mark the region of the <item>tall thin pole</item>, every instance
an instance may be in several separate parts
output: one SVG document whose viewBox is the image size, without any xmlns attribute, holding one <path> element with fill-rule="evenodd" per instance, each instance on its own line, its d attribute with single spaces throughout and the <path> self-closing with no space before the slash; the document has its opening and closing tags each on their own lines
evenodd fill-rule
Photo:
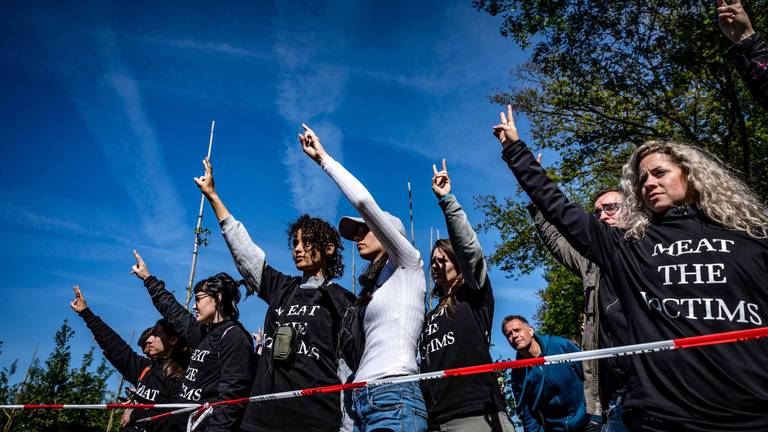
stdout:
<svg viewBox="0 0 768 432">
<path fill-rule="evenodd" d="M 413 205 L 413 200 L 412 195 L 411 184 L 409 180 L 407 183 L 408 188 L 409 208 L 410 224 L 410 228 L 411 242 L 415 247 L 414 228 Z"/>
<path fill-rule="evenodd" d="M 125 378 L 121 374 L 121 379 L 120 379 L 115 399 L 115 403 L 119 403 L 119 396 L 122 390 L 124 383 Z M 115 411 L 111 409 L 106 430 L 106 432 L 110 431 L 112 427 Z M 133 341 L 135 334 L 135 330 L 131 331 L 130 341 Z"/>
<path fill-rule="evenodd" d="M 32 359 L 28 367 L 23 381 L 22 382 L 21 386 L 15 396 L 15 403 L 17 404 L 21 402 L 21 398 L 26 390 L 26 387 L 32 365 L 35 363 L 39 346 L 39 342 L 34 349 Z M 9 416 L 8 414 L 8 419 L 3 429 L 3 432 L 9 432 L 13 420 L 15 416 L 16 410 L 14 410 Z"/>
<path fill-rule="evenodd" d="M 189 306 L 192 294 L 192 286 L 194 279 L 199 251 L 201 230 L 205 198 L 201 192 L 201 195 L 199 209 L 195 231 L 195 235 L 193 252 L 191 269 L 186 291 L 185 308 L 189 310 Z M 212 121 L 211 126 L 208 150 L 206 160 L 210 160 L 215 126 L 215 121 Z"/>
<path fill-rule="evenodd" d="M 356 288 L 356 274 L 355 261 L 355 257 L 356 241 L 351 241 L 353 249 L 352 254 L 352 293 L 356 295 L 357 295 Z"/>
<path fill-rule="evenodd" d="M 428 313 L 431 309 L 433 285 L 434 283 L 432 275 L 432 266 L 429 264 L 428 269 L 429 280 L 428 285 L 427 305 L 426 307 Z M 434 228 L 430 227 L 430 241 L 429 246 L 431 250 L 434 243 L 433 236 L 433 229 Z"/>
</svg>

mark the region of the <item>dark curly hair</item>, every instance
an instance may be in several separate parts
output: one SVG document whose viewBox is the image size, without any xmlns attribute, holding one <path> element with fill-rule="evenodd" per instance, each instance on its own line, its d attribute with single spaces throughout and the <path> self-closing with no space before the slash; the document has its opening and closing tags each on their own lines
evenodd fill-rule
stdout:
<svg viewBox="0 0 768 432">
<path fill-rule="evenodd" d="M 293 242 L 297 232 L 302 230 L 302 243 L 321 252 L 321 255 L 327 244 L 332 244 L 335 248 L 332 254 L 324 257 L 323 275 L 328 279 L 335 279 L 339 278 L 343 275 L 344 269 L 342 254 L 344 247 L 339 233 L 334 227 L 324 220 L 304 214 L 291 224 L 287 230 L 289 249 L 293 249 Z"/>
</svg>

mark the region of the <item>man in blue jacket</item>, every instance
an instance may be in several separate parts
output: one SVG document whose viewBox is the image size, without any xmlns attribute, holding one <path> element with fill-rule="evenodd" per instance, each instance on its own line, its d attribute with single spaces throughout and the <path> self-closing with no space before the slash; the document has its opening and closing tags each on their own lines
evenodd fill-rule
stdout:
<svg viewBox="0 0 768 432">
<path fill-rule="evenodd" d="M 515 397 L 517 415 L 523 423 L 525 432 L 584 431 L 590 417 L 587 413 L 583 385 L 583 372 L 580 362 L 575 362 L 515 369 L 512 370 L 512 389 Z M 534 335 L 534 330 L 523 316 L 511 315 L 503 319 L 502 330 L 511 346 L 517 351 L 517 359 L 531 358 L 580 351 L 575 344 L 561 337 L 545 335 Z"/>
</svg>

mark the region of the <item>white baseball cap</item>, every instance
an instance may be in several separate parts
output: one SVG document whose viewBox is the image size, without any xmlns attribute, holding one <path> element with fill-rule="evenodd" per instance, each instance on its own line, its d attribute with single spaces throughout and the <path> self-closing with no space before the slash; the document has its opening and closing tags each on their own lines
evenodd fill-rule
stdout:
<svg viewBox="0 0 768 432">
<path fill-rule="evenodd" d="M 352 240 L 353 241 L 359 230 L 359 226 L 363 225 L 367 226 L 366 222 L 360 217 L 345 216 L 340 219 L 338 227 L 339 232 L 342 237 L 348 240 Z M 401 220 L 397 217 L 388 212 L 384 211 L 384 213 L 390 223 L 394 225 L 400 234 L 407 238 L 405 228 Z"/>
</svg>

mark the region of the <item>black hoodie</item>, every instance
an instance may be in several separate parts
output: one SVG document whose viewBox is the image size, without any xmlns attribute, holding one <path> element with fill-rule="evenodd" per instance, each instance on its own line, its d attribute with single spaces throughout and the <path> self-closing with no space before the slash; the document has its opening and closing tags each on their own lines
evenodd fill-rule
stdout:
<svg viewBox="0 0 768 432">
<path fill-rule="evenodd" d="M 258 357 L 257 373 L 251 389 L 251 395 L 257 395 L 339 384 L 338 365 L 336 354 L 339 328 L 345 310 L 354 300 L 354 295 L 337 284 L 331 282 L 322 284 L 317 288 L 301 288 L 303 278 L 296 276 L 287 276 L 268 265 L 264 267 L 258 295 L 269 304 L 265 317 L 264 331 L 265 339 L 262 354 Z M 250 432 L 272 431 L 276 430 L 324 432 L 339 430 L 342 418 L 339 392 L 300 398 L 266 401 L 249 404 L 243 417 L 242 430 Z M 297 330 L 295 354 L 289 361 L 274 361 L 272 347 L 275 333 L 280 325 L 289 325 Z"/>
<path fill-rule="evenodd" d="M 176 401 L 182 403 L 203 403 L 248 397 L 253 374 L 252 369 L 253 342 L 251 337 L 238 321 L 229 319 L 211 325 L 202 325 L 166 290 L 164 282 L 150 275 L 144 282 L 156 308 L 164 318 L 172 324 L 178 333 L 184 337 L 193 349 L 189 364 Z M 200 432 L 220 432 L 237 430 L 244 406 L 241 404 L 220 406 L 215 408 L 210 416 L 196 430 Z M 187 415 L 177 415 L 176 421 L 186 421 Z"/>
<path fill-rule="evenodd" d="M 600 222 L 577 204 L 570 202 L 549 178 L 522 141 L 516 141 L 503 149 L 503 157 L 523 188 L 547 219 L 558 228 L 578 251 L 598 264 L 615 289 L 627 317 L 629 343 L 640 343 L 765 326 L 768 319 L 768 241 L 751 237 L 744 232 L 727 229 L 704 216 L 695 205 L 677 207 L 655 217 L 640 240 L 625 240 L 623 231 Z M 650 431 L 747 431 L 768 430 L 768 343 L 763 339 L 728 344 L 631 356 L 629 381 L 624 407 L 624 420 L 632 427 Z"/>
<path fill-rule="evenodd" d="M 90 308 L 86 308 L 78 314 L 92 333 L 107 359 L 124 378 L 129 383 L 137 389 L 134 398 L 134 403 L 155 404 L 172 403 L 181 389 L 181 378 L 171 380 L 165 378 L 163 370 L 165 360 L 152 360 L 138 354 L 131 349 L 128 343 L 124 340 L 98 316 L 93 313 Z M 132 420 L 136 420 L 160 413 L 155 410 L 144 410 L 138 409 L 133 411 Z M 141 427 L 149 431 L 158 430 L 166 430 L 165 422 L 161 420 L 148 423 Z"/>
</svg>

